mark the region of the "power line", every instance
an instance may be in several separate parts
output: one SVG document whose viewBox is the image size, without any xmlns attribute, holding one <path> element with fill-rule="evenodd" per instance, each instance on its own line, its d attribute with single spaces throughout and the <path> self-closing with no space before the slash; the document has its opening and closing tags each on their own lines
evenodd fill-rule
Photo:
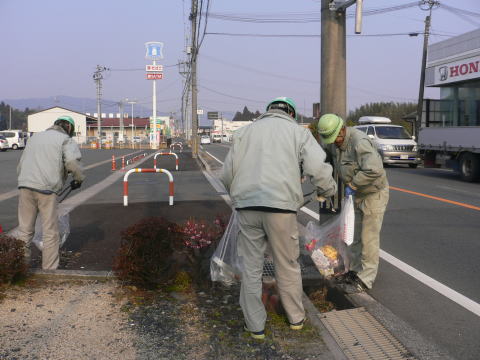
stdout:
<svg viewBox="0 0 480 360">
<path fill-rule="evenodd" d="M 215 32 L 206 32 L 207 35 L 225 36 L 238 37 L 247 37 L 280 38 L 290 37 L 297 38 L 320 38 L 322 34 L 270 34 L 248 33 L 237 33 Z M 371 34 L 366 34 L 347 35 L 345 36 L 355 38 L 364 37 L 382 37 L 405 36 L 417 36 L 423 32 L 419 31 L 413 31 L 415 32 L 397 33 Z"/>
</svg>

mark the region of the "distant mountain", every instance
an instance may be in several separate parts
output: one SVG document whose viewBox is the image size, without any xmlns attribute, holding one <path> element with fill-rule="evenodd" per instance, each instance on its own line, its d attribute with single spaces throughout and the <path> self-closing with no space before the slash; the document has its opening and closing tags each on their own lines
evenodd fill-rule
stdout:
<svg viewBox="0 0 480 360">
<path fill-rule="evenodd" d="M 0 100 L 14 108 L 22 111 L 28 108 L 32 110 L 38 111 L 50 108 L 55 106 L 59 106 L 68 109 L 82 113 L 97 113 L 97 108 L 96 99 L 88 98 L 80 98 L 60 95 L 44 98 L 12 99 L 6 99 Z M 102 101 L 102 113 L 119 113 L 118 105 L 116 101 L 104 99 Z M 151 116 L 152 109 L 150 108 L 135 104 L 133 109 L 134 113 L 134 116 L 147 117 Z M 199 122 L 200 126 L 211 126 L 212 120 L 207 119 L 207 111 L 205 111 L 203 115 L 199 115 Z M 230 120 L 234 117 L 235 112 L 223 112 L 224 118 Z M 130 114 L 131 110 L 131 105 L 125 103 L 124 112 Z M 170 113 L 160 111 L 156 114 L 159 116 L 168 116 Z M 180 117 L 178 113 L 175 116 Z"/>
<path fill-rule="evenodd" d="M 37 110 L 42 110 L 57 106 L 61 107 L 82 113 L 97 113 L 97 108 L 96 99 L 86 98 L 80 98 L 60 95 L 44 98 L 12 99 L 8 99 L 0 100 L 16 109 L 23 110 L 26 108 Z M 102 99 L 102 113 L 118 113 L 119 111 L 117 102 L 112 100 Z M 134 116 L 147 117 L 151 115 L 151 109 L 140 105 L 134 105 Z M 131 106 L 128 104 L 124 104 L 124 112 L 130 114 L 131 110 Z M 158 116 L 168 116 L 169 113 L 158 112 Z"/>
</svg>

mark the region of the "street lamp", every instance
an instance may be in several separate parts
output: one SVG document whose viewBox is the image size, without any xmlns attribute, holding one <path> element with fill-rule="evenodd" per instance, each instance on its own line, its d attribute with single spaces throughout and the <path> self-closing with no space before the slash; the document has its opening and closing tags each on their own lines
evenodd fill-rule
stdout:
<svg viewBox="0 0 480 360">
<path fill-rule="evenodd" d="M 132 141 L 132 148 L 134 148 L 134 123 L 133 106 L 139 101 L 135 100 L 130 100 L 127 98 L 124 100 L 129 104 L 131 104 L 131 123 Z"/>
</svg>

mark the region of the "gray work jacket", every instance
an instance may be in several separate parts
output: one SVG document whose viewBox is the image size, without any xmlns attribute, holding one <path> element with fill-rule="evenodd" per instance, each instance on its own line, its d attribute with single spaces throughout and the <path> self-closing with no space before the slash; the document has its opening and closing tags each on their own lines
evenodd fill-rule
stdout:
<svg viewBox="0 0 480 360">
<path fill-rule="evenodd" d="M 66 133 L 60 126 L 55 125 L 45 131 L 34 134 L 29 140 L 24 150 L 17 168 L 18 180 L 18 187 L 23 187 L 44 192 L 58 193 L 63 187 L 69 172 L 71 173 L 74 180 L 81 182 L 85 179 L 80 163 L 81 159 L 81 154 L 77 143 L 71 138 Z"/>
<path fill-rule="evenodd" d="M 358 129 L 347 127 L 344 142 L 334 155 L 335 165 L 341 179 L 346 184 L 351 183 L 357 190 L 356 195 L 360 196 L 378 192 L 388 187 L 388 183 L 381 156 L 375 146 L 367 135 Z"/>
<path fill-rule="evenodd" d="M 297 211 L 304 201 L 301 183 L 301 164 L 305 175 L 310 177 L 312 184 L 316 186 L 319 195 L 326 197 L 334 196 L 336 189 L 336 184 L 332 176 L 332 167 L 325 162 L 326 154 L 307 129 L 300 126 L 290 116 L 279 110 L 272 110 L 263 114 L 254 122 L 235 131 L 233 138 L 232 145 L 223 165 L 223 172 L 221 179 L 230 195 L 235 208 L 256 207 L 266 207 L 293 211 Z"/>
</svg>

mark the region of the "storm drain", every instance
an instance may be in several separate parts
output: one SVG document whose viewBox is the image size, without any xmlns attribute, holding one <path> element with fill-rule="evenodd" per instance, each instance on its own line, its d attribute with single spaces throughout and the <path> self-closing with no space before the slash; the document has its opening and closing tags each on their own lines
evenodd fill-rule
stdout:
<svg viewBox="0 0 480 360">
<path fill-rule="evenodd" d="M 322 279 L 322 277 L 318 271 L 316 267 L 309 256 L 300 255 L 298 260 L 301 269 L 302 279 Z M 274 274 L 275 269 L 273 261 L 271 257 L 266 256 L 264 261 L 263 274 L 264 277 L 275 277 L 275 272 Z"/>
<path fill-rule="evenodd" d="M 320 315 L 320 319 L 324 325 L 329 331 L 334 338 L 347 358 L 355 360 L 371 360 L 415 359 L 411 353 L 395 338 L 371 315 L 363 308 L 355 308 L 346 310 L 334 311 Z"/>
</svg>

